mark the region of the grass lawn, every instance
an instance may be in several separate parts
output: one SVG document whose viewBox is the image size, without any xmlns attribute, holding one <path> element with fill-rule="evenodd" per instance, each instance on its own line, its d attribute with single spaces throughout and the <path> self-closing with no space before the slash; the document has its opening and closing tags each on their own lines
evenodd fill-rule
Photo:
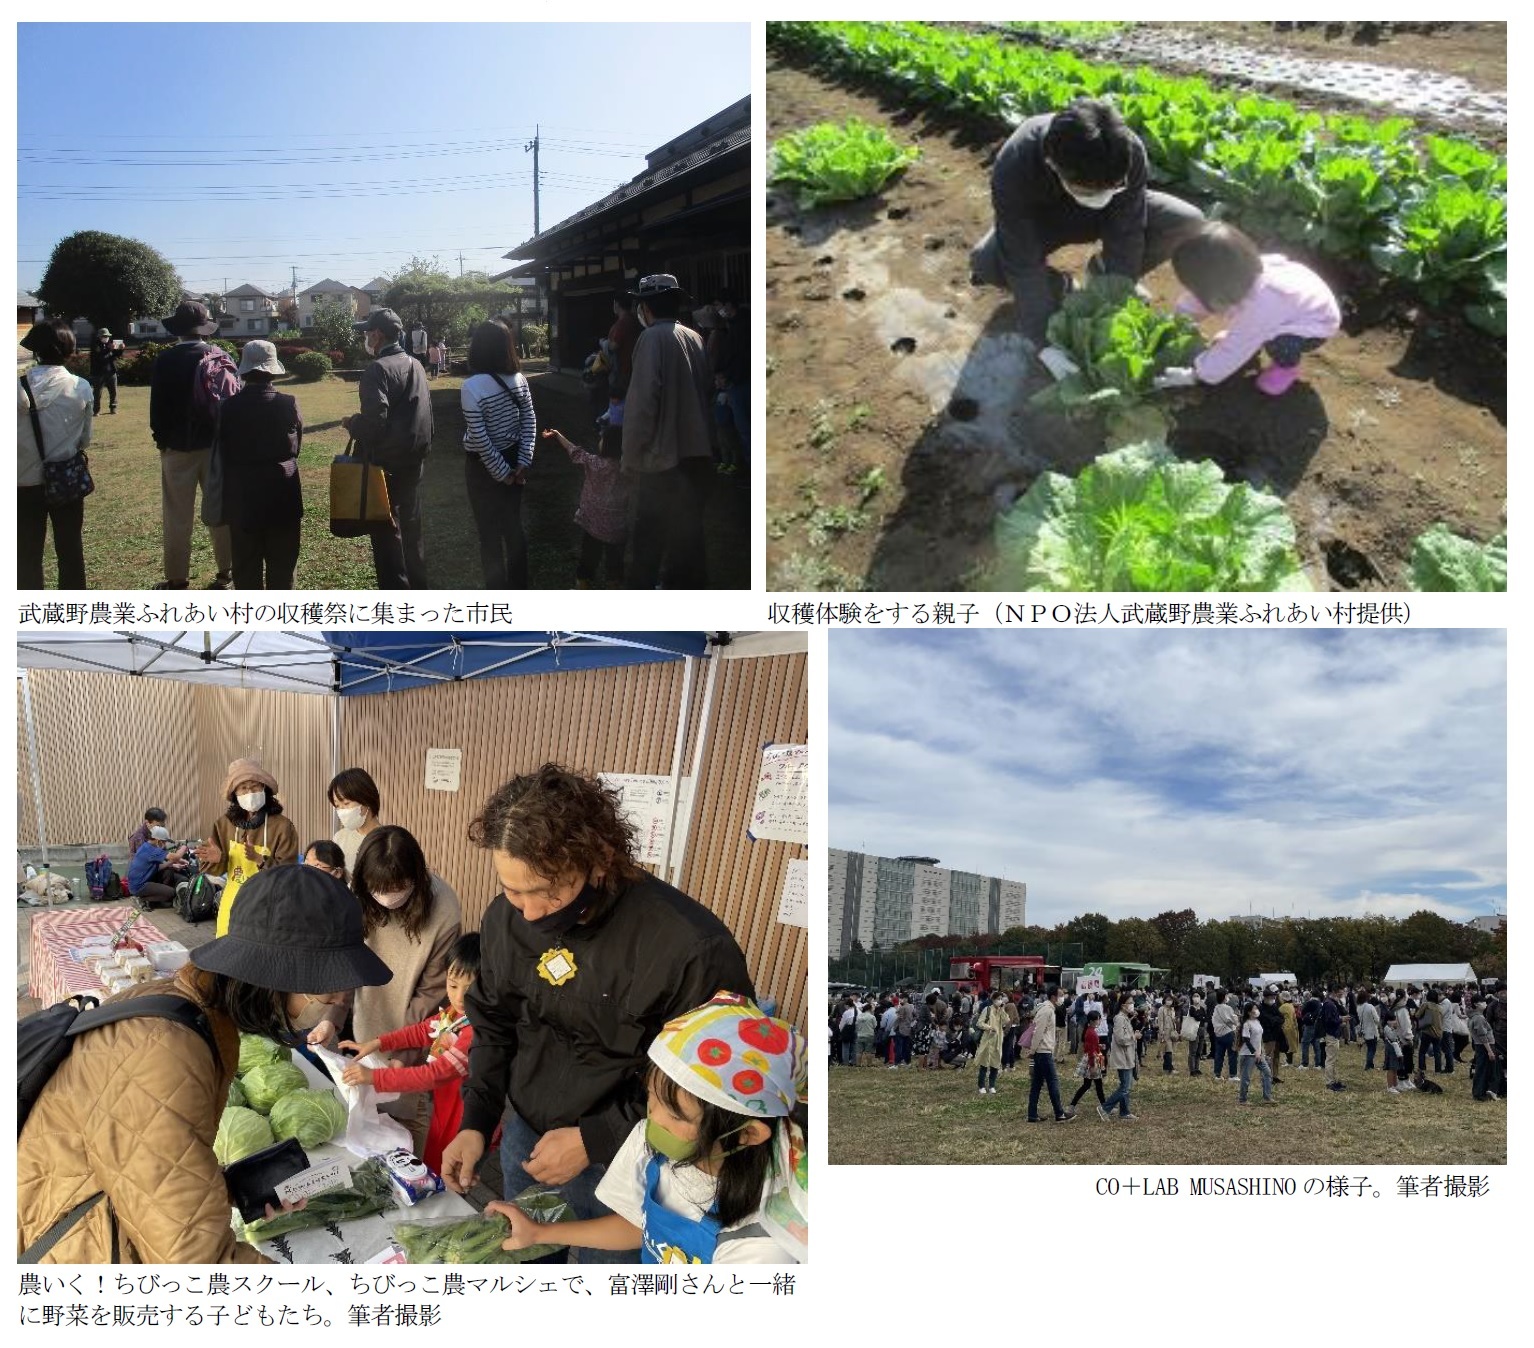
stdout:
<svg viewBox="0 0 1534 1348">
<path fill-rule="evenodd" d="M 1180 1164 L 1184 1165 L 1363 1164 L 1435 1165 L 1503 1164 L 1506 1160 L 1506 1114 L 1503 1102 L 1477 1103 L 1470 1098 L 1467 1066 L 1431 1079 L 1444 1087 L 1444 1095 L 1387 1095 L 1382 1070 L 1364 1073 L 1362 1045 L 1342 1046 L 1343 1092 L 1328 1092 L 1321 1071 L 1280 1070 L 1274 1104 L 1237 1105 L 1237 1085 L 1213 1081 L 1207 1059 L 1198 1078 L 1186 1075 L 1186 1050 L 1178 1056 L 1178 1074 L 1163 1077 L 1159 1057 L 1148 1057 L 1130 1098 L 1136 1121 L 1106 1124 L 1097 1117 L 1093 1093 L 1082 1099 L 1075 1123 L 1025 1124 L 1029 1078 L 1025 1063 L 999 1076 L 997 1095 L 978 1096 L 975 1071 L 832 1067 L 829 1072 L 829 1150 L 833 1164 Z M 1075 1057 L 1062 1055 L 1058 1062 L 1064 1105 L 1076 1091 Z M 1253 1076 L 1249 1099 L 1261 1101 L 1259 1077 Z M 1050 1118 L 1047 1092 L 1041 1095 L 1040 1117 Z M 1111 1072 L 1104 1089 L 1111 1093 L 1118 1076 Z"/>
<path fill-rule="evenodd" d="M 97 491 L 86 501 L 84 538 L 87 579 L 95 589 L 146 589 L 162 579 L 159 455 L 148 432 L 148 387 L 120 387 L 118 414 L 97 417 L 89 454 Z M 303 535 L 296 580 L 299 589 L 373 589 L 375 582 L 368 540 L 334 538 L 329 534 L 329 466 L 348 441 L 340 419 L 358 409 L 357 382 L 332 377 L 307 385 L 279 379 L 277 387 L 297 397 L 306 428 L 299 466 L 304 498 Z M 483 580 L 464 480 L 459 376 L 431 381 L 435 433 L 422 488 L 424 549 L 432 588 L 481 588 Z M 523 501 L 531 588 L 572 588 L 580 534 L 573 521 L 581 486 L 581 474 L 555 444 L 540 441 Z M 715 588 L 750 587 L 749 482 L 738 477 L 719 479 L 705 513 L 709 574 Z M 583 402 L 545 385 L 535 373 L 530 378 L 540 426 L 556 426 L 574 441 L 595 447 L 595 432 Z M 194 589 L 211 581 L 215 571 L 209 532 L 199 524 L 193 535 L 191 578 Z M 45 556 L 46 584 L 57 586 L 56 563 L 50 545 Z"/>
</svg>

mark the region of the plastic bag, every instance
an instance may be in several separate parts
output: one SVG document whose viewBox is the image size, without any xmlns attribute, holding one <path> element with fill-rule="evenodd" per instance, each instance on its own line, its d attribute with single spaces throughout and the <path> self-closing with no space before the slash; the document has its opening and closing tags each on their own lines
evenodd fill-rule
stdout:
<svg viewBox="0 0 1534 1348">
<path fill-rule="evenodd" d="M 413 1151 L 414 1143 L 409 1131 L 404 1125 L 378 1110 L 377 1105 L 399 1099 L 397 1092 L 379 1093 L 369 1084 L 349 1085 L 342 1081 L 342 1072 L 354 1062 L 376 1068 L 389 1066 L 387 1060 L 377 1053 L 357 1060 L 320 1046 L 311 1045 L 310 1050 L 325 1065 L 347 1110 L 345 1135 L 337 1140 L 356 1156 L 369 1157 L 400 1150 Z"/>
<path fill-rule="evenodd" d="M 510 1234 L 509 1222 L 499 1213 L 485 1213 L 466 1218 L 405 1219 L 394 1224 L 392 1233 L 395 1240 L 405 1251 L 411 1264 L 477 1263 L 519 1263 L 549 1255 L 566 1246 L 561 1242 L 547 1242 L 514 1251 L 501 1250 L 501 1244 Z M 555 1223 L 574 1220 L 574 1213 L 556 1190 L 534 1185 L 511 1201 L 528 1216 L 539 1223 Z"/>
</svg>

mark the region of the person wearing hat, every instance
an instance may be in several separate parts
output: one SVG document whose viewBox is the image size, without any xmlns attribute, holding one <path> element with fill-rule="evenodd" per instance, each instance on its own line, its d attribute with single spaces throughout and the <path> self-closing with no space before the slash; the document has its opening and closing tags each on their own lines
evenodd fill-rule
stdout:
<svg viewBox="0 0 1534 1348">
<path fill-rule="evenodd" d="M 44 558 L 48 529 L 52 525 L 60 589 L 85 589 L 86 579 L 83 543 L 84 495 L 65 501 L 47 487 L 48 468 L 57 471 L 85 452 L 92 434 L 91 392 L 88 382 L 68 370 L 66 362 L 76 349 L 74 333 L 68 324 L 53 319 L 35 324 L 19 344 L 35 356 L 37 363 L 18 377 L 18 437 L 17 586 L 24 591 L 44 589 Z"/>
<path fill-rule="evenodd" d="M 150 379 L 150 428 L 161 458 L 163 547 L 165 578 L 155 589 L 186 589 L 188 585 L 198 489 L 205 490 L 218 417 L 208 408 L 231 397 L 240 389 L 237 367 L 223 350 L 203 340 L 217 331 L 218 323 L 204 304 L 186 300 L 161 324 L 179 340 L 156 358 Z M 217 573 L 209 588 L 223 590 L 233 585 L 231 542 L 226 524 L 209 525 Z M 196 396 L 195 388 L 200 383 L 209 398 Z"/>
<path fill-rule="evenodd" d="M 805 1043 L 796 1026 L 768 1016 L 750 998 L 720 991 L 708 1003 L 667 1023 L 648 1048 L 645 1119 L 634 1125 L 598 1187 L 597 1196 L 611 1210 L 608 1215 L 569 1224 L 558 1234 L 573 1246 L 616 1251 L 639 1250 L 642 1264 L 777 1264 L 806 1261 L 808 1250 L 808 1167 L 805 1137 L 791 1115 L 807 1095 Z M 506 1216 L 512 1232 L 501 1248 L 513 1251 L 545 1240 L 548 1232 L 510 1203 L 491 1202 L 485 1210 Z"/>
<path fill-rule="evenodd" d="M 117 411 L 118 389 L 117 361 L 122 345 L 107 327 L 103 326 L 96 331 L 90 350 L 90 364 L 94 414 L 100 416 L 103 387 L 109 392 L 109 413 L 115 415 Z"/>
<path fill-rule="evenodd" d="M 278 782 L 255 758 L 242 758 L 229 764 L 221 793 L 228 804 L 225 812 L 211 826 L 208 837 L 197 852 L 205 873 L 224 877 L 215 933 L 220 937 L 228 931 L 232 906 L 244 883 L 262 870 L 296 862 L 299 855 L 299 834 L 277 798 Z"/>
<path fill-rule="evenodd" d="M 358 382 L 361 411 L 346 418 L 342 423 L 355 442 L 355 452 L 385 470 L 393 527 L 375 527 L 370 532 L 377 584 L 380 589 L 428 589 L 421 534 L 420 485 L 433 431 L 430 394 L 424 367 L 401 347 L 403 325 L 394 310 L 383 308 L 372 310 L 357 327 L 372 361 Z"/>
<path fill-rule="evenodd" d="M 634 854 L 633 834 L 610 787 L 553 763 L 510 780 L 492 795 L 470 827 L 470 841 L 489 851 L 501 890 L 483 914 L 481 974 L 464 999 L 476 1037 L 464 1094 L 463 1130 L 443 1152 L 443 1179 L 458 1193 L 469 1189 L 497 1124 L 502 1124 L 500 1167 L 508 1201 L 534 1182 L 557 1186 L 581 1219 L 607 1214 L 595 1188 L 644 1114 L 646 1050 L 668 1021 L 702 1005 L 722 987 L 742 996 L 754 995 L 745 958 L 731 931 L 704 906 L 643 869 Z"/>
<path fill-rule="evenodd" d="M 26 1250 L 79 1203 L 102 1195 L 41 1259 L 59 1263 L 219 1264 L 268 1262 L 250 1245 L 236 1243 L 226 1185 L 212 1146 L 238 1064 L 241 1033 L 297 1044 L 333 1003 L 359 987 L 388 983 L 391 971 L 364 944 L 359 905 L 343 884 L 313 867 L 288 866 L 253 878 L 225 935 L 196 949 L 175 978 L 138 985 L 109 1001 L 156 995 L 184 998 L 203 1014 L 199 1028 L 151 1015 L 122 1020 L 84 1033 L 41 1091 L 18 1138 L 17 1181 L 18 1249 Z"/>
<path fill-rule="evenodd" d="M 171 839 L 169 831 L 160 824 L 150 828 L 150 837 L 136 849 L 130 861 L 127 884 L 129 894 L 140 901 L 139 906 L 147 910 L 158 904 L 169 906 L 175 901 L 175 885 L 186 877 L 184 859 L 187 849 L 183 847 L 167 852 L 166 845 Z"/>
<path fill-rule="evenodd" d="M 702 340 L 696 332 L 677 321 L 685 296 L 673 274 L 645 276 L 634 293 L 639 320 L 645 329 L 635 345 L 631 380 L 624 404 L 622 470 L 634 480 L 633 555 L 628 577 L 631 588 L 697 589 L 706 587 L 703 517 L 708 482 L 713 472 L 710 404 L 714 396 L 713 378 Z"/>
<path fill-rule="evenodd" d="M 238 369 L 244 383 L 239 393 L 222 405 L 216 452 L 223 472 L 222 522 L 230 528 L 234 586 L 238 589 L 291 590 L 300 550 L 300 530 L 303 508 L 298 466 L 304 424 L 295 397 L 274 390 L 274 378 L 287 373 L 272 342 L 252 339 L 243 348 Z"/>
</svg>

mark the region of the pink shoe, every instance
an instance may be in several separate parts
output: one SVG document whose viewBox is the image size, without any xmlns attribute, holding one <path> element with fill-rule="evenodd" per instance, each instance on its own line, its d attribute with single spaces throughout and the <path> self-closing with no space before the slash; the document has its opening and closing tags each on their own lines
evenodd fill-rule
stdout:
<svg viewBox="0 0 1534 1348">
<path fill-rule="evenodd" d="M 1264 393 L 1270 396 L 1281 396 L 1298 380 L 1300 372 L 1298 365 L 1286 367 L 1274 364 L 1264 369 L 1257 378 L 1256 385 Z"/>
</svg>

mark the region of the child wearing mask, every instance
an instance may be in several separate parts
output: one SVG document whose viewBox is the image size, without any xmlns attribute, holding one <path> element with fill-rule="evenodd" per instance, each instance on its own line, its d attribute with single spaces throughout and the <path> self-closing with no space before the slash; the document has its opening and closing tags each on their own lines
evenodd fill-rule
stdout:
<svg viewBox="0 0 1534 1348">
<path fill-rule="evenodd" d="M 609 1250 L 639 1250 L 641 1263 L 778 1264 L 806 1260 L 808 1233 L 807 1156 L 803 1132 L 789 1116 L 805 1096 L 805 1044 L 794 1025 L 768 1017 L 749 998 L 721 992 L 707 1004 L 668 1023 L 649 1048 L 647 1118 L 633 1129 L 599 1183 L 595 1196 L 611 1210 L 610 1215 L 560 1225 L 559 1237 L 573 1246 Z M 517 1250 L 547 1239 L 547 1230 L 507 1203 L 491 1201 L 486 1210 L 504 1214 L 512 1228 L 504 1249 Z"/>
</svg>

